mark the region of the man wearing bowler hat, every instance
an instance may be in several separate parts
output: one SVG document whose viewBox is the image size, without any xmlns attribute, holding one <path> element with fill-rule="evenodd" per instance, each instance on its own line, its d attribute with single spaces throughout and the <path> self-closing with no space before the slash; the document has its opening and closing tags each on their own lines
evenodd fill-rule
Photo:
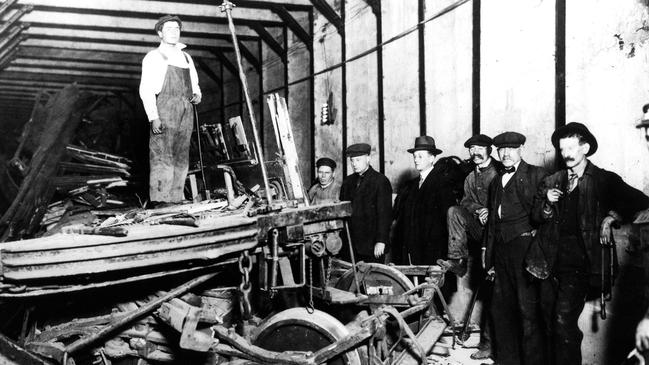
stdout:
<svg viewBox="0 0 649 365">
<path fill-rule="evenodd" d="M 156 22 L 154 29 L 161 39 L 159 47 L 147 53 L 142 62 L 142 71 L 139 93 L 150 124 L 149 152 L 150 168 L 149 195 L 152 202 L 164 204 L 178 203 L 184 200 L 184 186 L 189 164 L 189 149 L 194 119 L 194 105 L 201 102 L 201 93 L 198 83 L 198 76 L 192 58 L 183 50 L 186 46 L 179 41 L 182 22 L 177 16 L 165 15 Z"/>
<path fill-rule="evenodd" d="M 495 270 L 495 277 L 491 308 L 493 322 L 495 359 L 497 364 L 514 365 L 545 365 L 544 353 L 540 350 L 544 343 L 541 328 L 538 301 L 538 286 L 526 272 L 524 266 L 525 256 L 535 233 L 536 226 L 531 217 L 533 201 L 537 187 L 546 174 L 542 168 L 528 164 L 522 158 L 522 147 L 527 138 L 521 134 L 510 131 L 498 135 L 492 140 L 503 165 L 502 171 L 493 180 L 489 189 L 489 214 L 483 247 L 483 264 L 486 270 Z"/>
<path fill-rule="evenodd" d="M 406 151 L 412 154 L 415 168 L 418 172 L 418 176 L 404 184 L 395 201 L 395 215 L 393 253 L 393 260 L 400 264 L 433 265 L 437 259 L 445 258 L 447 253 L 447 240 L 446 213 L 449 207 L 457 203 L 452 184 L 447 183 L 439 169 L 434 167 L 436 156 L 443 152 L 436 147 L 435 140 L 429 136 L 420 136 L 415 139 L 414 147 Z"/>
<path fill-rule="evenodd" d="M 649 207 L 649 199 L 640 191 L 626 184 L 617 174 L 601 169 L 587 159 L 597 151 L 598 142 L 584 124 L 572 122 L 556 130 L 551 137 L 552 143 L 560 152 L 565 168 L 545 178 L 539 187 L 533 205 L 533 218 L 541 223 L 538 236 L 528 253 L 526 261 L 528 271 L 541 280 L 541 307 L 547 336 L 549 340 L 548 363 L 556 365 L 578 365 L 582 363 L 580 348 L 583 335 L 578 327 L 578 319 L 583 309 L 589 288 L 601 287 L 602 277 L 607 284 L 611 280 L 606 269 L 602 274 L 602 254 L 607 261 L 611 258 L 602 251 L 602 245 L 608 245 L 611 238 L 611 225 L 630 221 L 636 212 Z"/>
<path fill-rule="evenodd" d="M 340 192 L 340 183 L 335 178 L 335 171 L 337 166 L 335 161 L 328 157 L 324 157 L 316 160 L 317 177 L 318 182 L 311 187 L 308 192 L 309 201 L 313 204 L 320 204 L 333 202 L 338 200 Z"/>
<path fill-rule="evenodd" d="M 370 158 L 371 146 L 365 143 L 357 143 L 349 146 L 345 151 L 350 160 L 353 172 L 343 180 L 340 192 L 340 201 L 352 201 L 352 215 L 350 221 L 350 233 L 357 261 L 374 262 L 383 262 L 385 254 L 389 247 L 389 231 L 392 218 L 392 187 L 387 177 L 373 169 L 370 165 Z"/>
</svg>

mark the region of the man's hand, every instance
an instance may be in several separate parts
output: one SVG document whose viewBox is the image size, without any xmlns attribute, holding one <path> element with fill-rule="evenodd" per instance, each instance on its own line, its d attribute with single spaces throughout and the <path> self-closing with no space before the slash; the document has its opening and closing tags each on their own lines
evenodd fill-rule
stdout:
<svg viewBox="0 0 649 365">
<path fill-rule="evenodd" d="M 488 219 L 488 209 L 486 208 L 479 208 L 481 209 L 477 209 L 476 212 L 475 212 L 481 225 L 485 225 Z"/>
<path fill-rule="evenodd" d="M 194 93 L 192 98 L 190 100 L 191 103 L 194 104 L 199 104 L 201 102 L 202 96 L 202 95 L 195 93 Z"/>
<path fill-rule="evenodd" d="M 636 330 L 635 340 L 636 348 L 640 351 L 645 351 L 649 350 L 649 318 L 643 318 L 639 323 Z"/>
<path fill-rule="evenodd" d="M 158 118 L 150 122 L 151 126 L 151 131 L 155 134 L 161 134 L 163 131 L 162 123 L 160 119 Z"/>
<path fill-rule="evenodd" d="M 381 242 L 377 242 L 374 247 L 374 255 L 377 259 L 381 257 L 384 253 L 385 248 L 385 244 Z"/>
<path fill-rule="evenodd" d="M 547 199 L 550 204 L 553 204 L 557 202 L 563 194 L 563 193 L 560 189 L 554 188 L 552 188 L 547 191 L 546 196 Z"/>
<path fill-rule="evenodd" d="M 608 216 L 602 221 L 601 225 L 600 234 L 600 243 L 605 245 L 610 243 L 611 231 L 611 225 L 615 222 L 615 218 L 611 217 L 612 216 Z"/>
</svg>

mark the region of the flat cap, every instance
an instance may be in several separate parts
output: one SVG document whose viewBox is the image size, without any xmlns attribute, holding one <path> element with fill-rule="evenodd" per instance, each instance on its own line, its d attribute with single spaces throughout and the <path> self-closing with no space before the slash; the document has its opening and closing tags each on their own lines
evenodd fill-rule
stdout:
<svg viewBox="0 0 649 365">
<path fill-rule="evenodd" d="M 320 168 L 322 166 L 327 166 L 334 170 L 337 166 L 336 162 L 330 158 L 326 157 L 325 157 L 318 159 L 316 162 L 316 168 Z"/>
<path fill-rule="evenodd" d="M 473 136 L 466 140 L 465 144 L 464 142 L 464 147 L 468 148 L 473 145 L 489 147 L 493 144 L 493 140 L 489 137 L 483 134 L 479 134 Z"/>
<path fill-rule="evenodd" d="M 508 131 L 498 135 L 493 138 L 493 143 L 497 148 L 508 147 L 516 148 L 524 144 L 526 140 L 525 136 L 521 134 L 516 132 Z"/>
<path fill-rule="evenodd" d="M 177 22 L 180 28 L 182 29 L 182 23 L 179 17 L 175 15 L 166 15 L 160 18 L 159 18 L 154 27 L 155 32 L 161 31 L 162 28 L 166 22 L 173 21 Z"/>
<path fill-rule="evenodd" d="M 354 157 L 362 155 L 369 155 L 371 150 L 371 146 L 369 144 L 363 143 L 356 143 L 358 144 L 353 144 L 347 147 L 346 151 L 345 151 L 347 156 L 350 157 Z"/>
</svg>

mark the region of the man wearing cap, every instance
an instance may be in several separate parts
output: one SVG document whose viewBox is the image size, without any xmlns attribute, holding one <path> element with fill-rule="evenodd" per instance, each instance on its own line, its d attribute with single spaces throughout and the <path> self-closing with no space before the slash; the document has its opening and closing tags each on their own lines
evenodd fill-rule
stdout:
<svg viewBox="0 0 649 365">
<path fill-rule="evenodd" d="M 187 47 L 179 41 L 182 22 L 177 16 L 168 15 L 159 19 L 154 27 L 161 40 L 159 47 L 147 53 L 142 62 L 142 71 L 139 92 L 145 111 L 149 120 L 151 133 L 149 140 L 150 176 L 149 187 L 150 201 L 158 203 L 178 203 L 184 199 L 184 185 L 188 169 L 190 140 L 194 119 L 194 104 L 200 103 L 201 97 L 197 73 L 191 57 L 181 49 Z"/>
<path fill-rule="evenodd" d="M 309 201 L 313 204 L 321 204 L 333 202 L 338 200 L 340 192 L 340 184 L 335 179 L 335 173 L 336 165 L 335 161 L 326 157 L 316 160 L 317 174 L 317 178 L 318 182 L 311 187 L 308 192 Z"/>
<path fill-rule="evenodd" d="M 528 164 L 522 158 L 522 147 L 526 140 L 525 136 L 516 132 L 506 132 L 494 137 L 493 142 L 504 168 L 493 180 L 489 188 L 489 213 L 483 248 L 483 266 L 488 270 L 495 270 L 495 277 L 491 308 L 494 333 L 494 347 L 497 364 L 514 365 L 546 365 L 542 349 L 543 343 L 538 303 L 538 287 L 526 272 L 524 266 L 525 256 L 535 233 L 536 226 L 531 217 L 533 201 L 538 185 L 546 174 L 542 168 Z"/>
<path fill-rule="evenodd" d="M 481 243 L 488 216 L 488 192 L 491 181 L 495 178 L 502 167 L 501 163 L 491 157 L 493 139 L 483 134 L 471 136 L 463 145 L 468 148 L 471 160 L 475 164 L 474 169 L 466 178 L 464 182 L 464 194 L 459 206 L 455 205 L 449 208 L 447 216 L 448 236 L 448 260 L 439 259 L 437 262 L 441 267 L 454 273 L 459 276 L 463 276 L 467 271 L 467 261 L 469 257 L 469 249 L 468 245 L 469 239 L 473 242 L 478 244 L 478 250 Z M 471 354 L 471 359 L 485 359 L 491 356 L 490 330 L 491 322 L 488 310 L 483 310 L 482 315 L 480 341 L 477 352 Z M 489 298 L 490 294 L 483 298 Z"/>
<path fill-rule="evenodd" d="M 350 159 L 353 173 L 345 178 L 340 189 L 340 201 L 352 201 L 352 215 L 350 221 L 350 233 L 357 261 L 376 262 L 383 262 L 389 243 L 389 231 L 392 218 L 391 206 L 392 195 L 392 187 L 387 177 L 373 169 L 370 165 L 370 156 L 371 146 L 365 143 L 357 143 L 349 146 L 346 150 L 346 154 Z"/>
<path fill-rule="evenodd" d="M 449 207 L 457 203 L 452 184 L 447 183 L 439 169 L 434 166 L 436 158 L 442 151 L 436 147 L 434 138 L 427 136 L 421 136 L 416 138 L 414 147 L 407 150 L 413 157 L 415 168 L 418 172 L 418 176 L 404 184 L 395 201 L 394 247 L 393 254 L 394 261 L 399 264 L 428 265 L 433 265 L 437 259 L 445 258 L 447 253 L 447 240 L 446 213 Z"/>
<path fill-rule="evenodd" d="M 556 130 L 551 137 L 552 143 L 560 152 L 565 168 L 543 179 L 535 198 L 533 208 L 533 218 L 541 223 L 538 236 L 528 253 L 526 261 L 528 271 L 541 280 L 541 307 L 549 343 L 549 364 L 562 365 L 581 364 L 581 341 L 583 336 L 578 327 L 578 319 L 584 307 L 587 293 L 590 287 L 602 285 L 602 246 L 610 242 L 612 224 L 630 221 L 636 212 L 649 207 L 649 198 L 638 190 L 626 184 L 617 174 L 601 169 L 587 159 L 597 151 L 598 142 L 584 124 L 572 122 Z M 609 282 L 611 278 L 605 275 L 604 280 Z"/>
</svg>

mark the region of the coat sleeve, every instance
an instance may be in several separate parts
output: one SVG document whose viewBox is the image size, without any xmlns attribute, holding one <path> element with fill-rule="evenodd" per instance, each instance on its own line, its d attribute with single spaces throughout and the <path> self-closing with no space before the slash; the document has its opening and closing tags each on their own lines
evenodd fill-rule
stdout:
<svg viewBox="0 0 649 365">
<path fill-rule="evenodd" d="M 464 181 L 464 196 L 459 204 L 472 213 L 479 209 L 484 207 L 480 204 L 478 202 L 475 190 L 475 178 L 473 173 L 467 176 Z"/>
<path fill-rule="evenodd" d="M 624 223 L 631 221 L 636 213 L 649 207 L 649 198 L 642 192 L 625 183 L 620 176 L 612 172 L 608 172 L 607 180 L 608 180 L 607 186 L 608 194 L 604 194 L 609 200 L 609 205 L 613 211 L 620 215 Z"/>
<path fill-rule="evenodd" d="M 382 242 L 389 246 L 389 234 L 392 221 L 392 188 L 390 182 L 386 177 L 382 176 L 379 183 L 376 196 L 376 204 L 377 210 L 376 214 L 377 218 L 377 229 L 376 242 Z"/>
<path fill-rule="evenodd" d="M 532 221 L 540 224 L 547 220 L 551 219 L 555 213 L 553 209 L 549 215 L 544 210 L 546 206 L 546 199 L 547 191 L 552 187 L 553 183 L 552 176 L 547 176 L 542 180 L 537 189 L 536 193 L 534 197 L 532 210 L 531 215 Z"/>
</svg>

